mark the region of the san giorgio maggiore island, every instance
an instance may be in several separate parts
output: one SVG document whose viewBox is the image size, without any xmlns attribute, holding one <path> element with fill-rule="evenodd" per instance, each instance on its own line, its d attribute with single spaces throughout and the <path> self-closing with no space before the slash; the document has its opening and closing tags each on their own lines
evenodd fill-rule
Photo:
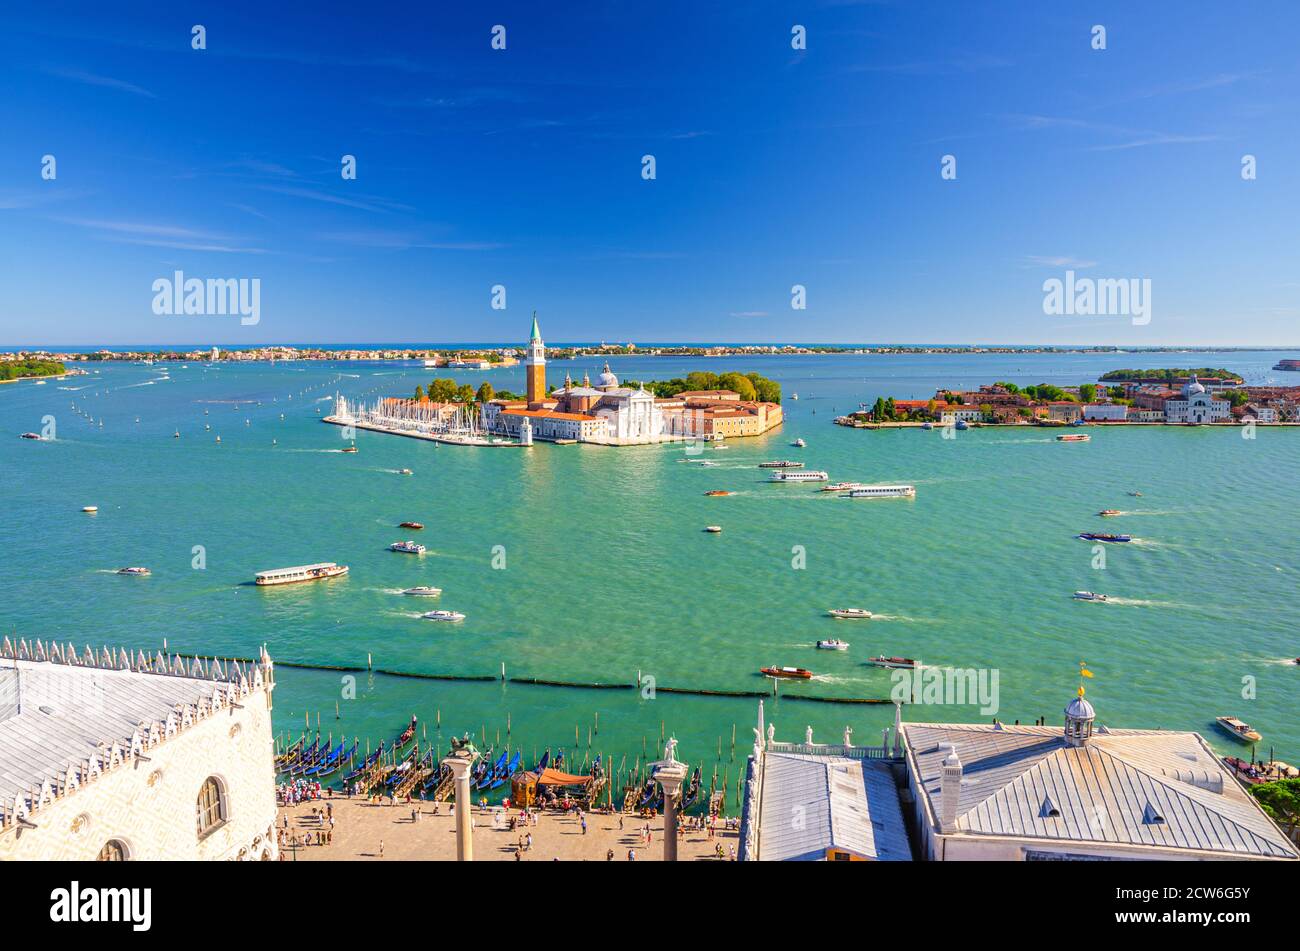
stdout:
<svg viewBox="0 0 1300 951">
<path fill-rule="evenodd" d="M 671 396 L 657 396 L 643 385 L 624 388 L 607 363 L 594 384 L 587 376 L 578 385 L 566 374 L 563 386 L 549 390 L 546 379 L 546 349 L 535 314 L 523 362 L 527 390 L 522 397 L 487 398 L 473 404 L 468 400 L 447 400 L 386 398 L 366 407 L 338 397 L 334 413 L 324 419 L 328 423 L 470 445 L 532 445 L 534 440 L 623 446 L 694 440 L 710 441 L 762 435 L 782 424 L 780 402 L 745 398 L 736 390 L 681 391 Z M 754 374 L 749 378 L 738 376 L 738 384 L 751 389 L 768 382 Z"/>
</svg>

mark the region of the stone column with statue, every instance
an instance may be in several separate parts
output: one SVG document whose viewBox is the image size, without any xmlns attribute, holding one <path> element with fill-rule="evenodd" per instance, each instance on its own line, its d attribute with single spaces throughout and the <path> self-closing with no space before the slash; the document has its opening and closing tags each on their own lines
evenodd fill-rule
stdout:
<svg viewBox="0 0 1300 951">
<path fill-rule="evenodd" d="M 680 793 L 687 774 L 688 766 L 675 758 L 676 738 L 670 738 L 665 747 L 663 760 L 651 765 L 651 773 L 656 781 L 662 788 L 664 796 L 664 861 L 677 861 L 678 818 L 677 813 L 678 807 L 676 798 Z"/>
<path fill-rule="evenodd" d="M 451 769 L 454 781 L 455 822 L 458 861 L 473 861 L 472 828 L 472 797 L 470 789 L 470 776 L 473 765 L 479 754 L 467 733 L 462 739 L 451 738 L 452 752 L 440 762 Z"/>
</svg>

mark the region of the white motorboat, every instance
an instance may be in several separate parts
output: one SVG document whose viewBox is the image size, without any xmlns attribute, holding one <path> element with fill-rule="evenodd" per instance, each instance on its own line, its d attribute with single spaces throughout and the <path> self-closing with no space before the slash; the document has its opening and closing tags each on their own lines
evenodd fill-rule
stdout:
<svg viewBox="0 0 1300 951">
<path fill-rule="evenodd" d="M 870 619 L 873 615 L 871 611 L 859 608 L 843 608 L 839 609 L 828 609 L 828 615 L 838 619 Z"/>
<path fill-rule="evenodd" d="M 819 640 L 816 645 L 818 649 L 843 651 L 848 649 L 850 645 L 845 641 L 837 639 L 828 639 L 826 640 Z"/>
<path fill-rule="evenodd" d="M 806 443 L 803 438 L 797 438 L 791 445 L 797 448 L 806 448 Z"/>
<path fill-rule="evenodd" d="M 98 509 L 95 505 L 82 506 L 81 510 L 83 513 L 92 514 L 97 513 Z"/>
<path fill-rule="evenodd" d="M 705 527 L 704 531 L 707 533 L 712 533 L 716 534 L 722 532 L 722 527 L 717 525 L 710 525 Z"/>
<path fill-rule="evenodd" d="M 1097 601 L 1104 602 L 1108 600 L 1108 596 L 1088 591 L 1077 591 L 1073 593 L 1073 599 L 1084 601 Z"/>
<path fill-rule="evenodd" d="M 151 574 L 150 569 L 143 567 L 126 567 L 118 569 L 115 574 L 133 576 L 147 576 Z"/>
<path fill-rule="evenodd" d="M 423 613 L 421 618 L 436 621 L 457 622 L 465 620 L 465 615 L 459 612 L 442 610 Z"/>
<path fill-rule="evenodd" d="M 426 546 L 409 540 L 392 543 L 389 547 L 389 551 L 412 554 L 422 554 L 426 552 Z"/>
<path fill-rule="evenodd" d="M 801 468 L 806 464 L 800 461 L 784 460 L 763 462 L 758 464 L 758 468 L 781 469 L 790 469 Z"/>
<path fill-rule="evenodd" d="M 857 489 L 868 488 L 866 484 L 854 482 L 837 482 L 818 488 L 822 492 L 848 492 Z"/>
<path fill-rule="evenodd" d="M 403 595 L 422 597 L 437 597 L 441 595 L 442 589 L 436 587 L 426 586 L 416 586 L 402 591 Z"/>
</svg>

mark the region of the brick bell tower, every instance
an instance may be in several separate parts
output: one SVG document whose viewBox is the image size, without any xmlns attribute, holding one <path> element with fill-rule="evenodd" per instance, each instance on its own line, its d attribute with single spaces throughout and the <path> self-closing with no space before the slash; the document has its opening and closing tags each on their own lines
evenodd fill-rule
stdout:
<svg viewBox="0 0 1300 951">
<path fill-rule="evenodd" d="M 534 310 L 531 334 L 524 363 L 526 375 L 526 399 L 529 405 L 539 404 L 546 399 L 545 361 L 545 347 L 541 337 L 536 315 Z"/>
</svg>

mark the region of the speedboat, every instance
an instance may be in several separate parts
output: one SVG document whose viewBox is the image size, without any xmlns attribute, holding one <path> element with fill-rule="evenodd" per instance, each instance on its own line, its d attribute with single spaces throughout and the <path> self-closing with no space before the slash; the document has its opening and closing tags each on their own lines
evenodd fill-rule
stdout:
<svg viewBox="0 0 1300 951">
<path fill-rule="evenodd" d="M 826 640 L 819 640 L 816 645 L 818 649 L 843 651 L 848 649 L 850 645 L 845 641 L 837 639 L 828 639 Z"/>
<path fill-rule="evenodd" d="M 1118 516 L 1122 514 L 1120 510 L 1106 509 L 1098 512 L 1098 516 L 1103 517 L 1107 517 Z"/>
<path fill-rule="evenodd" d="M 1262 738 L 1260 734 L 1243 721 L 1237 718 L 1229 716 L 1218 716 L 1216 720 L 1217 725 L 1235 738 L 1241 741 L 1251 743 L 1259 742 Z"/>
<path fill-rule="evenodd" d="M 424 527 L 423 523 L 412 521 L 403 521 L 399 527 L 416 530 L 422 530 Z"/>
<path fill-rule="evenodd" d="M 1091 436 L 1087 434 L 1062 434 L 1056 436 L 1055 439 L 1062 442 L 1085 442 L 1090 441 Z"/>
<path fill-rule="evenodd" d="M 811 671 L 802 668 L 794 667 L 784 667 L 768 666 L 760 669 L 760 673 L 768 677 L 798 679 L 811 679 L 812 675 Z"/>
<path fill-rule="evenodd" d="M 841 609 L 829 609 L 827 613 L 830 616 L 841 619 L 869 619 L 873 616 L 871 611 L 859 608 L 843 608 Z"/>
<path fill-rule="evenodd" d="M 344 448 L 340 452 L 347 453 L 356 453 L 359 451 L 355 445 L 351 445 Z"/>
<path fill-rule="evenodd" d="M 400 474 L 405 475 L 412 475 L 413 471 L 408 468 L 404 468 L 400 470 Z"/>
<path fill-rule="evenodd" d="M 465 615 L 459 612 L 443 610 L 438 610 L 423 613 L 421 618 L 436 621 L 457 622 L 465 620 Z"/>
<path fill-rule="evenodd" d="M 712 490 L 705 493 L 706 496 L 711 497 L 716 497 L 729 496 L 732 492 L 725 490 Z"/>
<path fill-rule="evenodd" d="M 797 448 L 806 448 L 806 443 L 803 438 L 797 438 L 791 445 Z"/>
<path fill-rule="evenodd" d="M 1077 537 L 1082 540 L 1117 543 L 1123 543 L 1130 542 L 1133 538 L 1129 535 L 1123 534 L 1117 534 L 1084 532 L 1079 534 Z"/>
<path fill-rule="evenodd" d="M 134 576 L 147 576 L 151 574 L 150 569 L 143 567 L 126 567 L 117 569 L 116 574 Z"/>
<path fill-rule="evenodd" d="M 967 430 L 969 427 L 968 423 L 964 420 L 956 420 L 955 428 L 962 431 Z"/>
<path fill-rule="evenodd" d="M 711 533 L 716 534 L 722 532 L 722 527 L 717 525 L 709 525 L 704 528 L 705 533 Z"/>
<path fill-rule="evenodd" d="M 1077 591 L 1073 593 L 1073 598 L 1077 600 L 1088 601 L 1099 601 L 1104 602 L 1108 600 L 1108 596 L 1088 591 Z"/>
<path fill-rule="evenodd" d="M 874 666 L 890 668 L 910 669 L 914 669 L 918 666 L 918 662 L 914 659 L 894 656 L 888 657 L 880 655 L 867 660 L 866 664 Z"/>
<path fill-rule="evenodd" d="M 39 433 L 28 432 L 20 434 L 20 438 L 31 440 L 39 440 L 42 438 Z"/>
<path fill-rule="evenodd" d="M 707 460 L 705 460 L 700 462 L 701 467 L 715 467 L 719 465 L 719 463 Z"/>
<path fill-rule="evenodd" d="M 426 550 L 425 546 L 410 540 L 391 543 L 389 550 L 396 552 L 414 554 L 423 554 Z"/>
<path fill-rule="evenodd" d="M 436 587 L 426 586 L 416 586 L 402 591 L 403 595 L 422 597 L 437 597 L 441 595 L 442 589 Z"/>
<path fill-rule="evenodd" d="M 1130 497 L 1142 497 L 1142 493 L 1139 491 L 1132 491 L 1127 493 Z"/>
<path fill-rule="evenodd" d="M 98 509 L 96 505 L 88 505 L 82 507 L 81 512 L 91 514 L 97 513 Z"/>
</svg>

